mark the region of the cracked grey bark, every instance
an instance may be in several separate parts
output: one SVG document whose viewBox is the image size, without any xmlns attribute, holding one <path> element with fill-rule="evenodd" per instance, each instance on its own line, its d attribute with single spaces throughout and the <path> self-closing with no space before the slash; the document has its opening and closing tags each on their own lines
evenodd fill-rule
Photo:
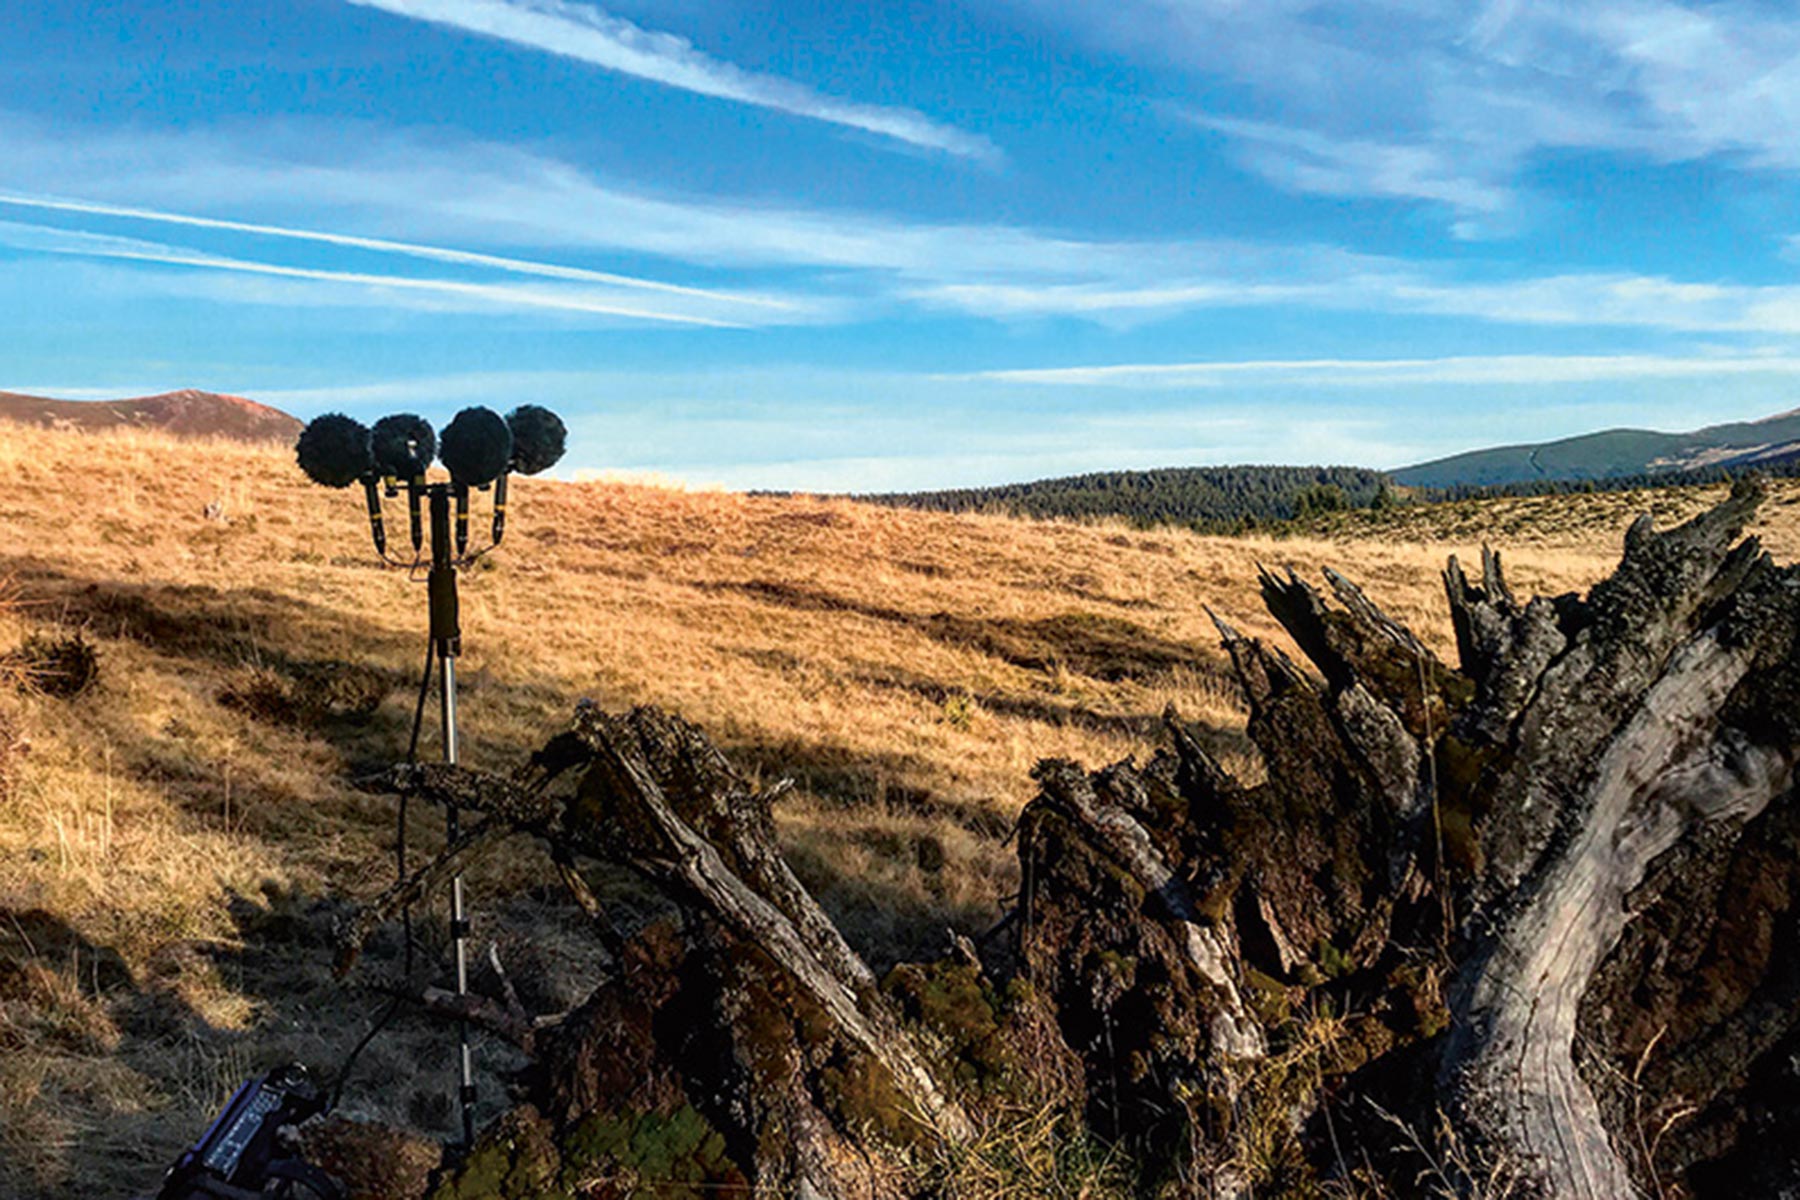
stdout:
<svg viewBox="0 0 1800 1200">
<path fill-rule="evenodd" d="M 1742 487 L 1723 505 L 1675 530 L 1657 534 L 1644 519 L 1631 528 L 1622 565 L 1584 601 L 1562 600 L 1553 629 L 1544 601 L 1520 608 L 1503 587 L 1497 559 L 1488 560 L 1482 589 L 1471 588 L 1453 564 L 1447 578 L 1466 665 L 1477 681 L 1477 697 L 1461 724 L 1465 735 L 1504 751 L 1485 782 L 1487 867 L 1467 887 L 1474 905 L 1464 926 L 1471 942 L 1451 993 L 1455 1024 L 1439 1076 L 1457 1119 L 1522 1166 L 1542 1195 L 1575 1200 L 1641 1195 L 1622 1151 L 1626 1131 L 1606 1127 L 1594 1097 L 1576 1070 L 1573 1048 L 1581 999 L 1633 915 L 1626 902 L 1658 858 L 1712 826 L 1739 827 L 1793 787 L 1794 745 L 1785 730 L 1738 702 L 1793 668 L 1793 636 L 1800 600 L 1794 571 L 1776 569 L 1752 539 L 1738 540 L 1761 495 Z"/>
</svg>

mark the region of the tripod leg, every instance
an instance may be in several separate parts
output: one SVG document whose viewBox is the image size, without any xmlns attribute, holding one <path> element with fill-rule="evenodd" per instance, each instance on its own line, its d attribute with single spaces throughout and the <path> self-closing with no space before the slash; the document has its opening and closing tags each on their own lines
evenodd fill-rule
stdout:
<svg viewBox="0 0 1800 1200">
<path fill-rule="evenodd" d="M 428 487 L 433 567 L 428 578 L 432 640 L 441 661 L 441 707 L 444 763 L 453 766 L 458 762 L 456 711 L 456 660 L 461 648 L 455 561 L 451 559 L 451 489 L 442 484 Z M 466 942 L 469 933 L 462 876 L 459 870 L 451 879 L 451 925 L 458 997 L 468 994 Z M 459 1023 L 458 1101 L 460 1105 L 465 1149 L 473 1146 L 475 1090 L 467 1021 Z M 466 540 L 466 488 L 457 488 L 460 542 Z M 459 834 L 457 808 L 446 805 L 446 819 L 449 842 L 454 845 Z"/>
<path fill-rule="evenodd" d="M 474 1108 L 476 1096 L 468 1022 L 462 1019 L 458 1024 L 458 1099 L 460 1108 L 464 1147 L 471 1148 L 474 1141 Z M 451 879 L 451 926 L 457 996 L 468 994 L 467 939 L 470 931 L 466 913 L 464 883 L 460 870 Z M 457 761 L 455 656 L 446 656 L 443 660 L 442 710 L 445 762 L 453 766 Z M 453 845 L 458 836 L 458 809 L 449 806 L 446 810 L 447 837 Z"/>
</svg>

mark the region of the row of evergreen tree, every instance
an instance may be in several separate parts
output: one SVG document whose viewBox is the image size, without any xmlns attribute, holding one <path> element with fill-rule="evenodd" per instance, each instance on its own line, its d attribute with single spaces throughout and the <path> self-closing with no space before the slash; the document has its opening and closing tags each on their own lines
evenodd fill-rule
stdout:
<svg viewBox="0 0 1800 1200">
<path fill-rule="evenodd" d="M 1743 465 L 1700 467 L 1677 472 L 1666 471 L 1614 476 L 1592 480 L 1537 480 L 1498 485 L 1461 485 L 1446 487 L 1408 489 L 1415 498 L 1424 502 L 1432 502 L 1505 497 L 1531 497 L 1639 490 L 1662 487 L 1712 484 L 1731 481 L 1750 474 L 1787 478 L 1800 477 L 1800 454 Z"/>
<path fill-rule="evenodd" d="M 861 495 L 858 500 L 942 512 L 992 512 L 1037 518 L 1123 518 L 1141 526 L 1180 525 L 1211 533 L 1233 533 L 1310 518 L 1331 512 L 1500 497 L 1523 497 L 1621 491 L 1728 481 L 1749 473 L 1789 477 L 1800 476 L 1800 454 L 1745 467 L 1709 467 L 1677 472 L 1645 473 L 1585 481 L 1543 480 L 1500 485 L 1400 488 L 1383 472 L 1354 467 L 1230 466 L 1103 472 L 992 487 Z"/>
<path fill-rule="evenodd" d="M 1177 524 L 1212 529 L 1244 521 L 1273 522 L 1333 510 L 1368 507 L 1393 494 L 1390 480 L 1380 471 L 1347 467 L 1229 466 L 1106 472 L 993 487 L 910 493 L 866 495 L 858 498 L 879 503 L 937 511 L 990 511 L 1040 518 L 1122 517 L 1144 525 Z"/>
</svg>

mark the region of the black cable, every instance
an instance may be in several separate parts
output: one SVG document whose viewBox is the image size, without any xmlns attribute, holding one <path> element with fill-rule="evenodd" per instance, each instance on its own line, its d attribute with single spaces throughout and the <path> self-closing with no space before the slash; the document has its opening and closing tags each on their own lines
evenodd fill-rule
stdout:
<svg viewBox="0 0 1800 1200">
<path fill-rule="evenodd" d="M 417 751 L 421 734 L 423 717 L 429 693 L 435 647 L 428 641 L 424 668 L 416 702 L 414 718 L 406 759 L 409 768 L 417 765 Z M 397 882 L 403 882 L 407 876 L 406 860 L 408 793 L 402 790 L 398 804 L 396 835 L 396 856 Z M 413 968 L 413 939 L 410 904 L 402 907 L 404 946 L 404 975 L 410 979 Z"/>
<path fill-rule="evenodd" d="M 335 1082 L 324 1112 L 328 1114 L 335 1110 L 341 1098 L 343 1089 L 358 1058 L 373 1038 L 385 1028 L 397 1011 L 404 997 L 396 996 L 381 1015 L 370 1027 L 349 1054 Z"/>
<path fill-rule="evenodd" d="M 344 1087 L 360 1055 L 367 1046 L 391 1021 L 407 998 L 402 994 L 394 997 L 346 1058 L 336 1078 L 325 1112 L 329 1113 L 336 1109 Z M 418 693 L 406 760 L 408 767 L 415 766 L 425 707 L 429 695 L 435 648 L 428 642 L 424 669 Z M 407 876 L 407 826 L 408 792 L 401 790 L 396 821 L 396 860 L 397 882 L 404 882 Z M 413 969 L 414 940 L 411 923 L 410 904 L 402 907 L 404 958 L 403 977 L 410 979 Z"/>
</svg>

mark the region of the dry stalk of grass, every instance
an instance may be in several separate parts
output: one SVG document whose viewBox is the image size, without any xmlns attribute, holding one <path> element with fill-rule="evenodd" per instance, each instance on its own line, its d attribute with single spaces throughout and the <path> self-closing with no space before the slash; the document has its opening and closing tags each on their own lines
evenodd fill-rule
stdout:
<svg viewBox="0 0 1800 1200">
<path fill-rule="evenodd" d="M 1422 1135 L 1415 1127 L 1380 1106 L 1375 1106 L 1377 1115 L 1394 1130 L 1420 1163 L 1416 1181 L 1433 1200 L 1515 1200 L 1522 1195 L 1522 1175 L 1518 1165 L 1470 1144 L 1457 1134 L 1454 1124 L 1440 1111 L 1436 1130 L 1430 1135 Z"/>
<path fill-rule="evenodd" d="M 1005 1106 L 981 1116 L 975 1138 L 960 1146 L 939 1145 L 918 1161 L 907 1164 L 902 1182 L 910 1193 L 941 1196 L 949 1200 L 1124 1200 L 1133 1195 L 1131 1171 L 1119 1154 L 1098 1143 L 1055 1105 Z"/>
</svg>

